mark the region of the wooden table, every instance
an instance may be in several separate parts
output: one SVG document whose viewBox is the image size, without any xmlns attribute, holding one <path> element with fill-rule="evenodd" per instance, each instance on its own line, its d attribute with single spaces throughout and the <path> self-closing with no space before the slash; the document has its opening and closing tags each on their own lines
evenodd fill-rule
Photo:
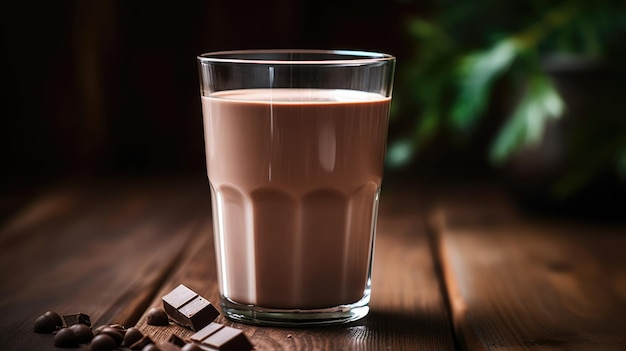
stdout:
<svg viewBox="0 0 626 351">
<path fill-rule="evenodd" d="M 309 328 L 268 328 L 232 323 L 221 317 L 217 321 L 243 329 L 257 350 L 626 350 L 626 225 L 588 225 L 580 222 L 535 219 L 521 216 L 500 191 L 484 188 L 430 190 L 426 188 L 409 189 L 392 184 L 383 189 L 375 252 L 371 311 L 367 318 L 344 326 Z M 160 297 L 182 282 L 211 301 L 218 301 L 208 185 L 200 178 L 183 179 L 109 181 L 59 185 L 41 192 L 5 217 L 0 234 L 0 350 L 53 350 L 52 337 L 32 332 L 34 318 L 50 309 L 65 314 L 82 312 L 90 315 L 94 325 L 116 323 L 138 327 L 157 341 L 167 338 L 172 332 L 187 338 L 192 332 L 177 326 L 155 327 L 145 324 L 146 311 L 161 304 Z"/>
</svg>

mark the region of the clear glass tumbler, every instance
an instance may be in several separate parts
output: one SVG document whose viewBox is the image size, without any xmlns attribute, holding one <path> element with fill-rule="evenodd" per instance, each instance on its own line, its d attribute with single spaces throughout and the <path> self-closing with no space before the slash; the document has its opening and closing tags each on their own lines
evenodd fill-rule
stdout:
<svg viewBox="0 0 626 351">
<path fill-rule="evenodd" d="M 206 53 L 198 57 L 208 177 L 211 189 L 215 244 L 222 312 L 230 319 L 251 324 L 287 325 L 309 325 L 343 323 L 364 317 L 369 310 L 371 272 L 378 201 L 382 178 L 395 59 L 391 55 L 356 51 L 295 50 L 256 50 Z"/>
</svg>

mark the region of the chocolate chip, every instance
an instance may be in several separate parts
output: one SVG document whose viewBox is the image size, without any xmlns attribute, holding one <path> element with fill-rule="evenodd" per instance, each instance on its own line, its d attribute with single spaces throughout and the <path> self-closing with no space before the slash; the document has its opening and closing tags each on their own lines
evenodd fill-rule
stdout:
<svg viewBox="0 0 626 351">
<path fill-rule="evenodd" d="M 55 323 L 55 324 L 58 328 L 62 328 L 63 326 L 63 321 L 61 317 L 58 313 L 51 311 L 47 311 L 44 315 L 52 319 Z"/>
<path fill-rule="evenodd" d="M 143 337 L 143 334 L 138 328 L 134 327 L 130 327 L 132 328 L 128 328 L 125 334 L 124 339 L 122 345 L 125 346 L 129 346 L 133 344 L 139 340 Z"/>
<path fill-rule="evenodd" d="M 56 325 L 54 320 L 48 316 L 44 315 L 40 315 L 42 316 L 37 317 L 34 323 L 34 332 L 38 333 L 49 334 L 50 334 L 57 330 L 57 325 Z"/>
<path fill-rule="evenodd" d="M 93 339 L 94 335 L 90 327 L 87 326 L 83 324 L 76 324 L 69 327 L 69 329 L 76 335 L 78 343 L 81 344 L 87 344 Z"/>
<path fill-rule="evenodd" d="M 153 307 L 148 313 L 147 318 L 147 324 L 155 326 L 167 326 L 169 325 L 169 321 L 167 313 L 162 309 L 157 307 Z"/>
<path fill-rule="evenodd" d="M 116 345 L 121 345 L 121 344 L 124 339 L 123 335 L 115 328 L 109 326 L 102 329 L 100 335 L 105 334 L 109 336 L 115 341 Z"/>
<path fill-rule="evenodd" d="M 149 344 L 142 348 L 141 351 L 161 351 L 161 349 L 157 346 L 154 344 Z"/>
<path fill-rule="evenodd" d="M 127 330 L 125 327 L 119 324 L 112 324 L 110 325 L 101 325 L 94 329 L 94 335 L 97 335 L 101 333 L 104 328 L 111 328 L 119 332 L 120 334 L 125 335 L 125 334 Z"/>
<path fill-rule="evenodd" d="M 123 336 L 124 336 L 127 330 L 123 325 L 117 324 L 112 324 L 108 326 L 118 331 Z"/>
<path fill-rule="evenodd" d="M 78 347 L 78 340 L 76 336 L 71 329 L 67 328 L 63 328 L 58 331 L 54 337 L 54 346 L 59 347 L 65 348 Z"/>
<path fill-rule="evenodd" d="M 90 349 L 88 350 L 95 351 L 113 351 L 116 347 L 116 343 L 114 339 L 110 335 L 106 334 L 100 334 L 95 336 L 92 340 L 90 344 Z"/>
</svg>

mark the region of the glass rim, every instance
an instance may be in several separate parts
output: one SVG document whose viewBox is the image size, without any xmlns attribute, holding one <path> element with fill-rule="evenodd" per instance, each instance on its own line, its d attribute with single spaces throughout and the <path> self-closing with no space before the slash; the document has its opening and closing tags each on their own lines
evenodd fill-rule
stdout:
<svg viewBox="0 0 626 351">
<path fill-rule="evenodd" d="M 300 49 L 255 49 L 251 50 L 234 50 L 207 52 L 196 57 L 202 63 L 222 63 L 245 64 L 297 65 L 341 66 L 348 65 L 365 65 L 379 63 L 389 61 L 395 61 L 396 59 L 393 55 L 376 52 L 356 50 L 342 50 Z M 284 59 L 245 58 L 246 55 L 254 55 L 257 54 L 295 54 L 328 55 L 329 59 L 294 60 Z"/>
</svg>

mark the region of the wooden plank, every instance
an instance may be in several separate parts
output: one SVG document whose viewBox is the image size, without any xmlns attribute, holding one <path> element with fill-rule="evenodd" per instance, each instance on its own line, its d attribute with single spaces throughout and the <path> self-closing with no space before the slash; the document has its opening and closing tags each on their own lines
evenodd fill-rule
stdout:
<svg viewBox="0 0 626 351">
<path fill-rule="evenodd" d="M 626 350 L 626 244 L 626 226 L 610 227 L 572 222 L 539 220 L 515 216 L 510 210 L 511 206 L 501 201 L 488 201 L 476 194 L 473 201 L 442 204 L 433 221 L 439 240 L 439 249 L 453 316 L 456 337 L 464 350 Z M 481 205 L 476 207 L 478 198 Z"/>
<path fill-rule="evenodd" d="M 0 345 L 3 350 L 40 350 L 53 349 L 51 336 L 32 333 L 34 319 L 49 309 L 62 313 L 84 312 L 90 315 L 94 325 L 116 322 L 133 325 L 154 297 L 155 292 L 177 261 L 183 249 L 194 235 L 203 218 L 208 218 L 209 204 L 204 187 L 182 186 L 176 181 L 162 183 L 112 183 L 83 186 L 66 186 L 43 195 L 7 222 L 0 233 Z"/>
<path fill-rule="evenodd" d="M 217 322 L 242 329 L 258 350 L 454 350 L 453 340 L 444 302 L 433 266 L 433 262 L 422 221 L 415 203 L 411 203 L 408 197 L 396 198 L 390 193 L 390 198 L 383 197 L 378 226 L 374 264 L 371 310 L 370 315 L 363 320 L 341 326 L 310 328 L 285 328 L 257 327 L 228 321 L 221 315 Z M 150 307 L 162 306 L 160 298 L 181 282 L 217 305 L 219 301 L 211 223 L 206 223 L 203 233 L 188 248 L 180 267 L 163 286 Z M 172 324 L 168 327 L 147 326 L 145 314 L 138 323 L 141 330 L 156 340 L 165 340 L 173 333 L 185 338 L 191 336 L 191 331 Z"/>
</svg>

